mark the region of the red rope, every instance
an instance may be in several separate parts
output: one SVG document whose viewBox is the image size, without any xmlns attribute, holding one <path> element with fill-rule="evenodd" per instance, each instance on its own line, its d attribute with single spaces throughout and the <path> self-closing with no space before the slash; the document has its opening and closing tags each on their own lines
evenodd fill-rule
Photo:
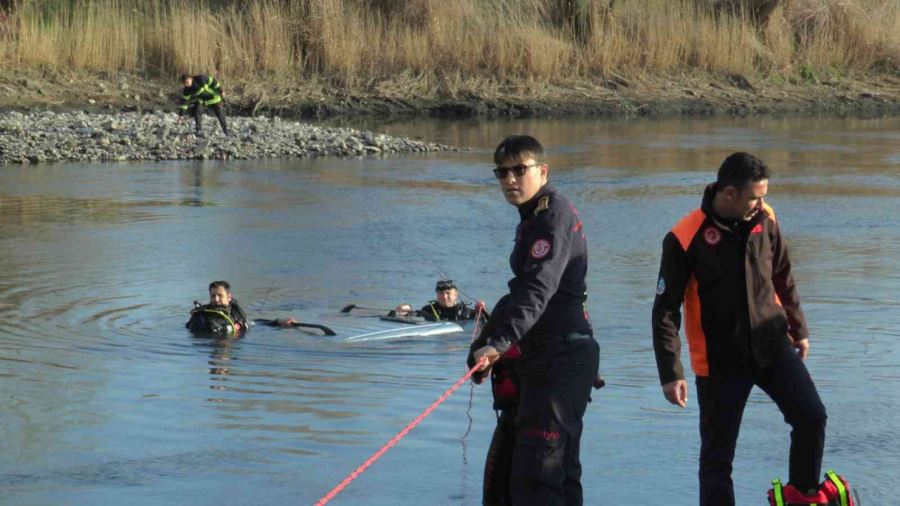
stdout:
<svg viewBox="0 0 900 506">
<path fill-rule="evenodd" d="M 319 506 L 325 505 L 378 459 L 405 436 L 460 387 L 482 366 L 483 361 L 474 366 L 415 419 L 405 427 L 386 444 L 371 456 L 335 487 L 318 501 L 314 505 Z"/>
</svg>

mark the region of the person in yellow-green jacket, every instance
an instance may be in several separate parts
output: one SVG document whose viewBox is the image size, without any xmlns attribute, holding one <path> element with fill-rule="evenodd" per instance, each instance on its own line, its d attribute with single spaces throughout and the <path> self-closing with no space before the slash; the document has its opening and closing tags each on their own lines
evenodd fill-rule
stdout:
<svg viewBox="0 0 900 506">
<path fill-rule="evenodd" d="M 181 81 L 183 85 L 182 99 L 179 112 L 179 118 L 189 113 L 194 116 L 197 134 L 202 134 L 202 119 L 201 106 L 205 106 L 211 109 L 216 115 L 221 125 L 224 134 L 229 136 L 225 115 L 223 97 L 223 93 L 220 82 L 213 77 L 203 74 L 193 76 L 187 73 L 181 75 Z"/>
</svg>

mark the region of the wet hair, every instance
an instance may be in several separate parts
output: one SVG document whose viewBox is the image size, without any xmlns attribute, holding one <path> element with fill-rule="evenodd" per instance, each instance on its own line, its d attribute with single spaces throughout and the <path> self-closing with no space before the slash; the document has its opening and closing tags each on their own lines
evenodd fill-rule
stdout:
<svg viewBox="0 0 900 506">
<path fill-rule="evenodd" d="M 227 281 L 221 280 L 217 280 L 219 281 L 214 281 L 209 284 L 209 286 L 208 290 L 212 290 L 215 288 L 219 287 L 223 287 L 226 291 L 226 292 L 231 293 L 231 289 L 230 285 Z"/>
<path fill-rule="evenodd" d="M 180 82 L 184 82 L 186 80 L 193 77 L 191 75 L 187 73 L 184 73 L 180 75 Z"/>
<path fill-rule="evenodd" d="M 542 146 L 536 138 L 526 135 L 512 135 L 505 138 L 497 147 L 494 153 L 494 163 L 498 165 L 507 160 L 521 159 L 528 156 L 537 160 L 543 157 L 544 151 Z"/>
<path fill-rule="evenodd" d="M 768 167 L 762 160 L 751 154 L 744 152 L 736 152 L 727 157 L 720 166 L 717 176 L 717 188 L 720 191 L 729 186 L 734 187 L 740 191 L 752 184 L 771 177 Z"/>
</svg>

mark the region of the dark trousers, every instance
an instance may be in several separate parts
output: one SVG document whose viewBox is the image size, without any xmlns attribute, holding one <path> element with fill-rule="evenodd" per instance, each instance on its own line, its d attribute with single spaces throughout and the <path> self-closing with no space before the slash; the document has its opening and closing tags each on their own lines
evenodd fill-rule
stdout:
<svg viewBox="0 0 900 506">
<path fill-rule="evenodd" d="M 227 127 L 224 109 L 224 102 L 218 102 L 218 103 L 208 106 L 216 115 L 222 128 L 224 134 L 228 136 L 228 129 Z M 195 120 L 196 129 L 198 133 L 202 131 L 202 116 L 201 105 L 198 103 L 194 103 L 189 108 Z"/>
<path fill-rule="evenodd" d="M 514 409 L 499 411 L 499 413 L 496 426 L 487 455 L 484 469 L 483 492 L 483 506 L 512 506 L 510 487 L 510 477 L 512 458 L 515 445 L 516 428 L 515 423 L 516 413 Z"/>
<path fill-rule="evenodd" d="M 570 337 L 565 339 L 549 339 L 521 345 L 520 371 L 522 384 L 516 428 L 517 432 L 511 470 L 511 492 L 514 506 L 552 506 L 557 505 L 582 506 L 581 466 L 579 457 L 583 415 L 590 400 L 590 391 L 599 366 L 599 347 L 590 335 L 574 339 Z"/>
<path fill-rule="evenodd" d="M 743 412 L 752 387 L 759 386 L 775 403 L 792 429 L 791 436 L 789 482 L 803 492 L 818 487 L 824 446 L 827 415 L 814 384 L 804 364 L 797 354 L 791 352 L 782 360 L 762 371 L 696 378 L 697 394 L 700 411 L 700 428 L 701 444 L 699 477 L 701 506 L 735 505 L 732 478 L 732 464 Z"/>
</svg>

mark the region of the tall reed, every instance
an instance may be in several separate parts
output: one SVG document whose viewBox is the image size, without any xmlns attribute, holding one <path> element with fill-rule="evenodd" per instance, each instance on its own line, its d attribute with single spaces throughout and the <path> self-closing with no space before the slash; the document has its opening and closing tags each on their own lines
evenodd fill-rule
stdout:
<svg viewBox="0 0 900 506">
<path fill-rule="evenodd" d="M 900 68 L 900 3 L 895 0 L 793 0 L 788 7 L 777 7 L 765 27 L 757 26 L 749 16 L 715 11 L 708 0 L 296 0 L 23 0 L 0 24 L 0 62 L 3 66 L 111 73 L 122 71 L 169 77 L 182 71 L 207 72 L 233 79 L 269 81 L 286 84 L 314 78 L 349 87 L 369 87 L 393 80 L 417 80 L 453 93 L 461 82 L 497 83 L 507 86 L 539 82 L 551 84 L 614 74 L 667 74 L 675 72 L 791 73 L 804 66 L 841 73 Z"/>
</svg>

